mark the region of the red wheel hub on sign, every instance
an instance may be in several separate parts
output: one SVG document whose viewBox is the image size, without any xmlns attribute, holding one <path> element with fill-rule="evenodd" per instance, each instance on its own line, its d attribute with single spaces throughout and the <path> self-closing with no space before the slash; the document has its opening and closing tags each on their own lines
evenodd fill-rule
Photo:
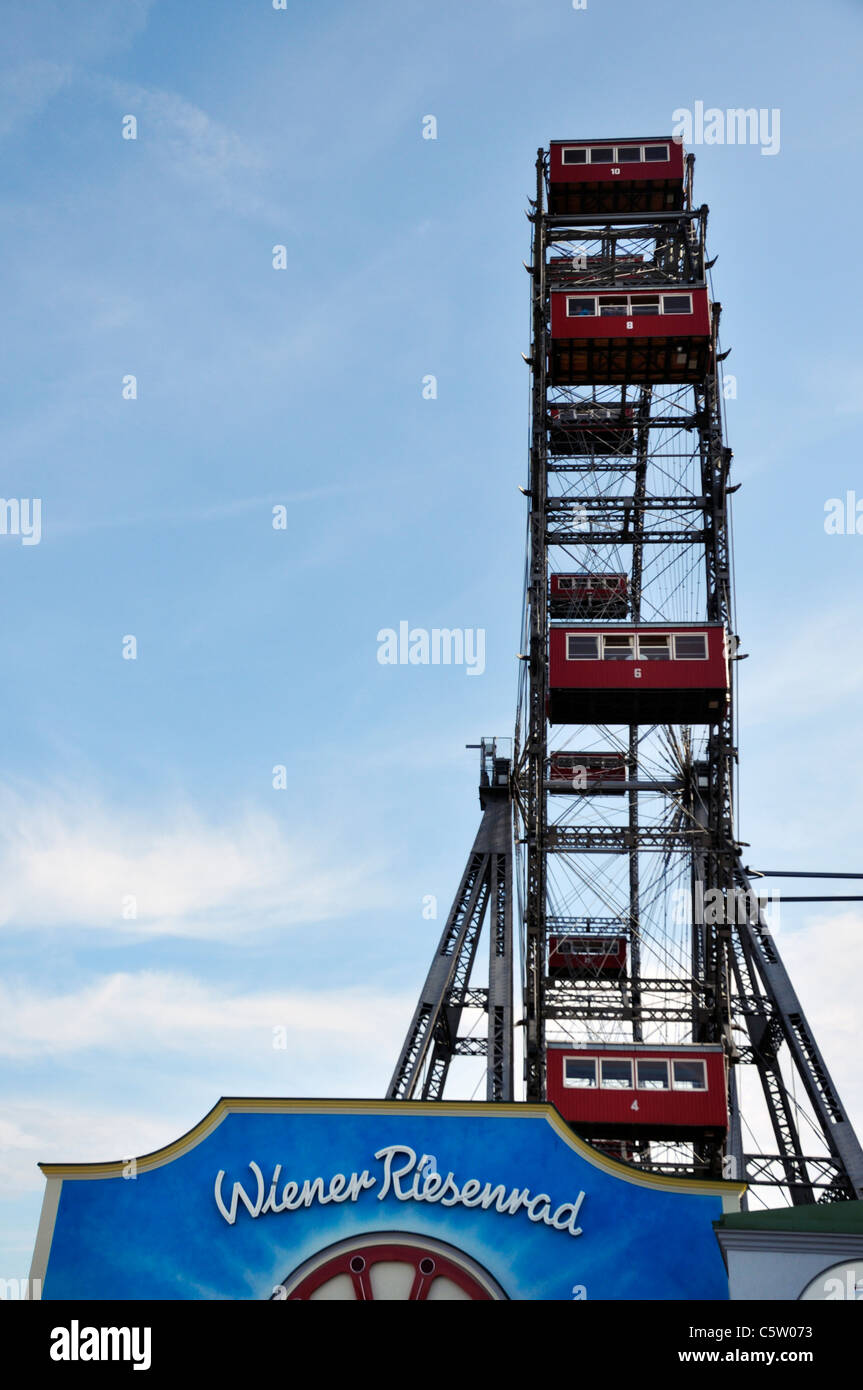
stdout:
<svg viewBox="0 0 863 1390">
<path fill-rule="evenodd" d="M 438 1242 L 389 1233 L 376 1238 L 371 1236 L 329 1247 L 307 1261 L 286 1280 L 278 1294 L 290 1300 L 378 1300 L 425 1301 L 455 1300 L 488 1301 L 506 1297 L 488 1273 L 462 1252 Z"/>
</svg>

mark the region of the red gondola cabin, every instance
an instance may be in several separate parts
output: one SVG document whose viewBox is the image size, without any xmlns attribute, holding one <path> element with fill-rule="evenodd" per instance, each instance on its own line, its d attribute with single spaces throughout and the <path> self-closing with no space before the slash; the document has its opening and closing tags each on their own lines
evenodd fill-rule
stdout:
<svg viewBox="0 0 863 1390">
<path fill-rule="evenodd" d="M 561 790 L 574 791 L 600 791 L 605 794 L 624 794 L 626 777 L 626 762 L 624 753 L 584 753 L 567 751 L 551 753 L 549 761 L 549 781 L 563 783 Z"/>
<path fill-rule="evenodd" d="M 681 211 L 684 200 L 684 154 L 682 145 L 669 136 L 646 140 L 554 141 L 550 142 L 549 175 L 549 212 L 554 214 Z"/>
<path fill-rule="evenodd" d="M 550 381 L 555 385 L 697 382 L 704 376 L 712 360 L 711 313 L 707 288 L 693 285 L 621 291 L 551 290 L 551 344 Z"/>
<path fill-rule="evenodd" d="M 728 1130 L 728 1115 L 725 1061 L 721 1044 L 686 1045 L 602 1044 L 550 1044 L 547 1049 L 547 1098 L 576 1131 L 586 1138 L 605 1136 L 678 1139 L 721 1138 Z"/>
<path fill-rule="evenodd" d="M 584 935 L 549 935 L 548 971 L 551 976 L 559 978 L 564 977 L 622 976 L 626 973 L 627 957 L 626 937 L 619 936 Z"/>
<path fill-rule="evenodd" d="M 626 574 L 599 574 L 572 573 L 568 574 L 552 574 L 550 581 L 549 610 L 552 617 L 596 619 L 611 619 L 626 618 L 628 611 L 628 583 Z"/>
<path fill-rule="evenodd" d="M 607 724 L 682 723 L 707 724 L 720 721 L 726 709 L 729 689 L 728 643 L 722 624 L 676 625 L 620 625 L 605 630 L 565 625 L 552 627 L 550 636 L 548 717 L 552 723 Z"/>
<path fill-rule="evenodd" d="M 556 404 L 549 407 L 549 449 L 553 455 L 631 455 L 634 448 L 633 406 L 592 402 L 572 404 Z"/>
</svg>

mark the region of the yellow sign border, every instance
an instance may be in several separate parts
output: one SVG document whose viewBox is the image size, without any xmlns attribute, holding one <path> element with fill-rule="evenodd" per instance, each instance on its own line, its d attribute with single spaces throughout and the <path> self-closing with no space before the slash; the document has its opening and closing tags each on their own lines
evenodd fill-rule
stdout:
<svg viewBox="0 0 863 1390">
<path fill-rule="evenodd" d="M 714 1195 L 721 1198 L 724 1213 L 738 1211 L 747 1184 L 740 1182 L 683 1178 L 640 1172 L 603 1154 L 575 1135 L 552 1104 L 548 1103 L 451 1101 L 434 1102 L 330 1099 L 289 1099 L 274 1097 L 222 1097 L 199 1122 L 177 1140 L 138 1158 L 99 1163 L 40 1163 L 39 1167 L 47 1179 L 98 1179 L 123 1177 L 132 1162 L 136 1173 L 143 1173 L 168 1164 L 194 1148 L 218 1128 L 229 1115 L 261 1113 L 288 1114 L 357 1114 L 495 1117 L 545 1120 L 559 1138 L 590 1165 L 632 1185 L 686 1194 Z"/>
</svg>

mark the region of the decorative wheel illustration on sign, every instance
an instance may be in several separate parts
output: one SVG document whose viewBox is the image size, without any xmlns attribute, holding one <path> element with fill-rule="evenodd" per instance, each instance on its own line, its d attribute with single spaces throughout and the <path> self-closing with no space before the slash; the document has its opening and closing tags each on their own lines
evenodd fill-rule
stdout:
<svg viewBox="0 0 863 1390">
<path fill-rule="evenodd" d="M 295 1270 L 276 1291 L 272 1298 L 281 1300 L 400 1301 L 430 1301 L 457 1300 L 484 1301 L 505 1299 L 506 1295 L 494 1279 L 475 1261 L 453 1246 L 424 1237 L 388 1232 L 360 1237 L 327 1247 Z"/>
</svg>

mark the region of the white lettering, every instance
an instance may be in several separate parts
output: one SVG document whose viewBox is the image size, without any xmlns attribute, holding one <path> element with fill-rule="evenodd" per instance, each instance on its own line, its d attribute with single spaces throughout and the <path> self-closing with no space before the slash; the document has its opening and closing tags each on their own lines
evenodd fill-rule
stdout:
<svg viewBox="0 0 863 1390">
<path fill-rule="evenodd" d="M 225 1175 L 224 1170 L 219 1170 L 215 1182 L 215 1199 L 220 1212 L 228 1223 L 233 1225 L 236 1220 L 238 1203 L 240 1199 L 254 1219 L 261 1213 L 264 1196 L 265 1185 L 261 1170 L 255 1162 L 250 1162 L 249 1166 L 256 1178 L 257 1184 L 257 1197 L 255 1201 L 250 1200 L 242 1185 L 238 1182 L 234 1182 L 231 1200 L 230 1209 L 226 1209 L 222 1199 L 221 1187 Z"/>
<path fill-rule="evenodd" d="M 425 1153 L 418 1157 L 412 1146 L 395 1144 L 378 1150 L 373 1157 L 384 1166 L 380 1181 L 366 1169 L 346 1175 L 338 1172 L 327 1179 L 322 1176 L 284 1182 L 279 1196 L 282 1163 L 275 1164 L 268 1186 L 259 1163 L 252 1161 L 248 1165 L 255 1182 L 251 1195 L 241 1181 L 234 1181 L 227 1204 L 223 1192 L 225 1170 L 218 1170 L 214 1186 L 214 1198 L 219 1211 L 229 1225 L 235 1224 L 241 1203 L 251 1218 L 348 1201 L 356 1202 L 363 1192 L 376 1188 L 379 1202 L 390 1195 L 400 1202 L 412 1201 L 451 1207 L 477 1208 L 510 1216 L 524 1210 L 529 1220 L 577 1236 L 583 1233 L 576 1221 L 585 1195 L 582 1190 L 575 1201 L 553 1207 L 551 1195 L 543 1192 L 533 1195 L 528 1188 L 511 1188 L 470 1177 L 460 1183 L 452 1170 L 443 1175 L 437 1169 L 435 1158 Z M 57 1354 L 54 1359 L 64 1359 L 60 1337 Z"/>
<path fill-rule="evenodd" d="M 404 1200 L 398 1184 L 399 1178 L 411 1172 L 416 1163 L 417 1155 L 413 1149 L 407 1146 L 392 1146 L 375 1152 L 375 1159 L 384 1161 L 384 1178 L 378 1196 L 378 1200 L 384 1200 L 392 1185 L 396 1197 L 400 1200 Z M 392 1168 L 393 1159 L 396 1154 L 407 1155 L 407 1161 L 393 1173 Z"/>
</svg>

